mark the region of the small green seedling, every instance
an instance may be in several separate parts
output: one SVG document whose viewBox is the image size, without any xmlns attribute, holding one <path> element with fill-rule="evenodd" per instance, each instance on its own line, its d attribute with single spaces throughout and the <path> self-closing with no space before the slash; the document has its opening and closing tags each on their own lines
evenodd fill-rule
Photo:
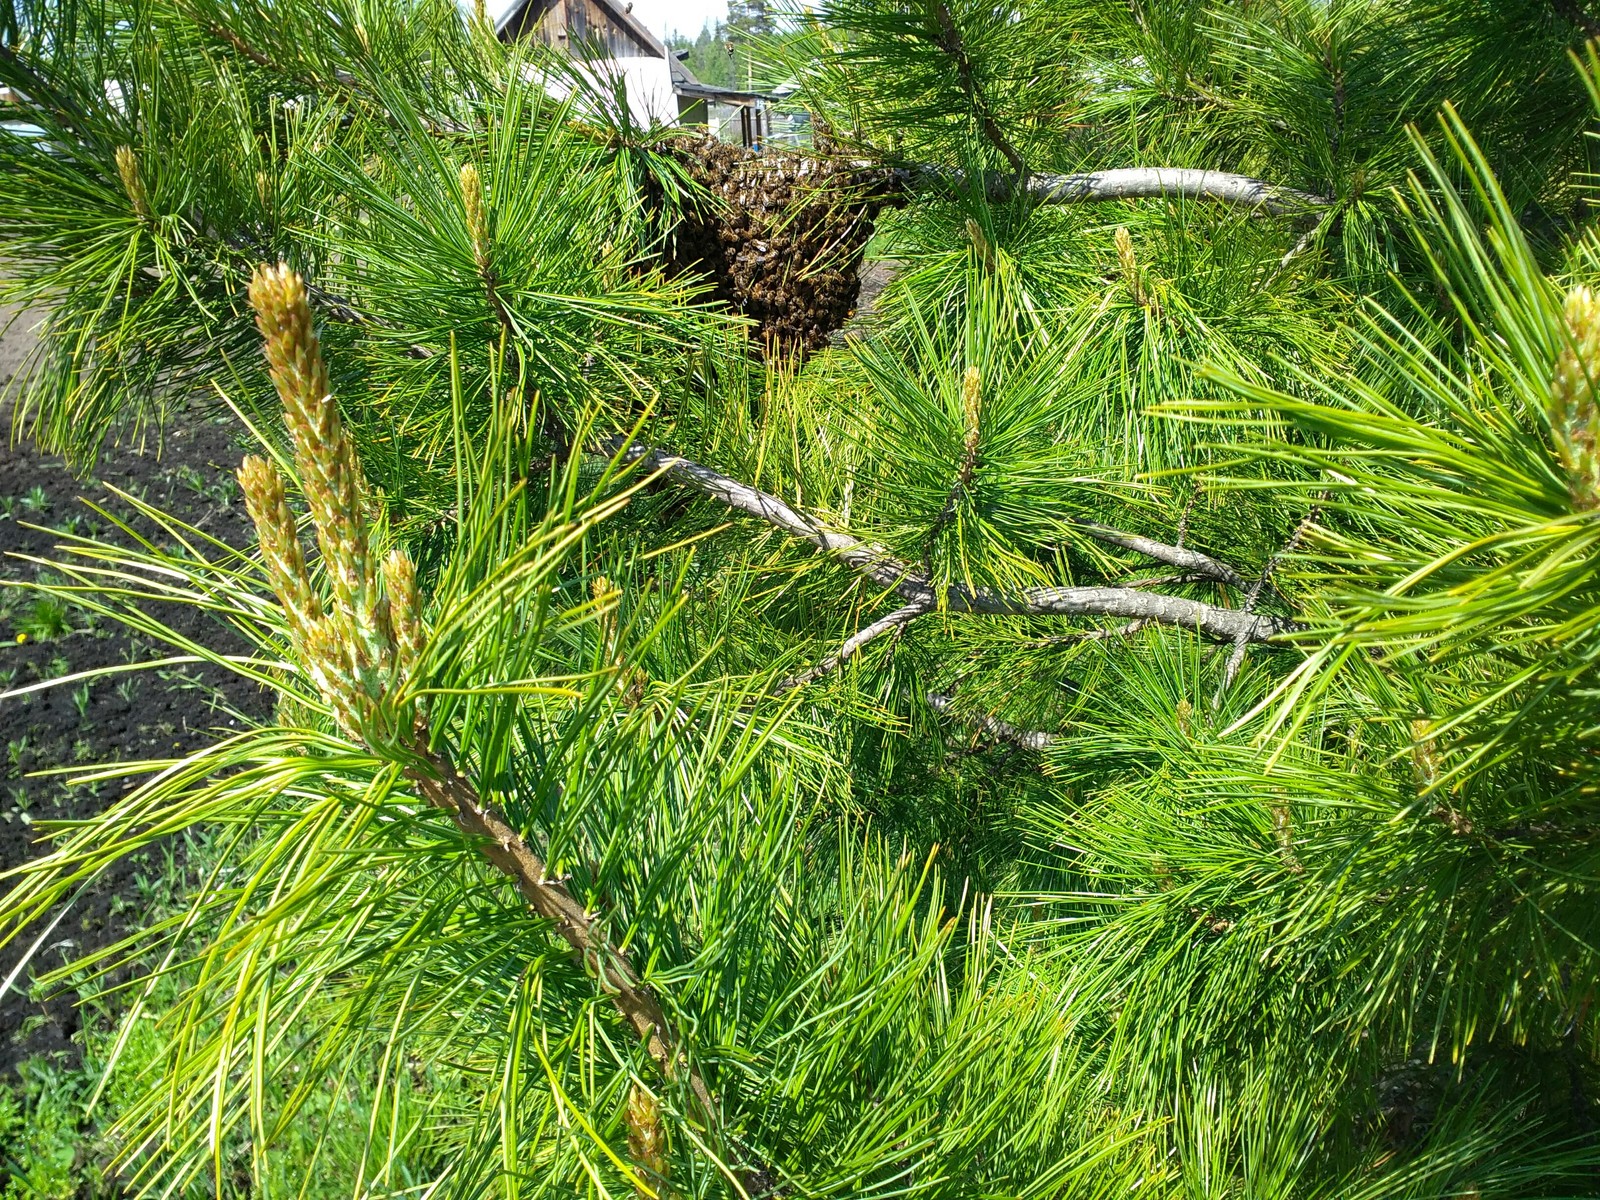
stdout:
<svg viewBox="0 0 1600 1200">
<path fill-rule="evenodd" d="M 52 597 L 42 597 L 37 599 L 17 622 L 17 630 L 31 640 L 46 640 L 62 636 L 71 631 L 66 604 Z"/>
</svg>

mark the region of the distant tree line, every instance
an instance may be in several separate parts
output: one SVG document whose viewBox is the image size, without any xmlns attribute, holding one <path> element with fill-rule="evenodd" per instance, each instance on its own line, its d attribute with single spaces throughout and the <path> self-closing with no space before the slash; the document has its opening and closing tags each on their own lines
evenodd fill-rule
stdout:
<svg viewBox="0 0 1600 1200">
<path fill-rule="evenodd" d="M 730 0 L 727 19 L 705 25 L 693 40 L 683 33 L 674 33 L 667 39 L 670 50 L 688 50 L 685 63 L 698 79 L 710 85 L 730 88 L 749 85 L 752 76 L 761 74 L 761 68 L 756 43 L 759 38 L 770 36 L 776 32 L 777 24 L 768 0 Z"/>
</svg>

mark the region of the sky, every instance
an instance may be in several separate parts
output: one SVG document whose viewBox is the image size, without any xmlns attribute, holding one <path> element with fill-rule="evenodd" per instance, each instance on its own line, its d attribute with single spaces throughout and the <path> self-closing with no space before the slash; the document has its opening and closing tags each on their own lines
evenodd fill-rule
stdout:
<svg viewBox="0 0 1600 1200">
<path fill-rule="evenodd" d="M 727 0 L 634 0 L 633 14 L 660 37 L 676 31 L 695 36 L 705 24 L 726 18 Z"/>
</svg>

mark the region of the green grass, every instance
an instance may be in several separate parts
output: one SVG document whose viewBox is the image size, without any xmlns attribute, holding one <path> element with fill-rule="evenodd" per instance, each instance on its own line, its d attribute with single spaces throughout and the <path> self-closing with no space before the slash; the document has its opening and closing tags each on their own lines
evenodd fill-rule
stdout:
<svg viewBox="0 0 1600 1200">
<path fill-rule="evenodd" d="M 85 1131 L 84 1099 L 90 1082 L 83 1071 L 56 1066 L 39 1057 L 21 1063 L 17 1084 L 0 1091 L 0 1200 L 50 1200 L 97 1194 L 92 1180 L 84 1175 L 84 1166 L 92 1157 L 92 1134 Z"/>
<path fill-rule="evenodd" d="M 82 1016 L 75 1059 L 62 1054 L 25 1059 L 14 1077 L 0 1083 L 0 1200 L 95 1200 L 120 1196 L 127 1166 L 118 1162 L 117 1120 L 149 1093 L 169 1050 L 169 1015 L 191 981 L 191 972 L 182 969 L 157 978 L 119 1053 L 115 1047 L 129 1007 L 144 985 L 113 993 L 86 979 L 77 980 Z M 346 1195 L 359 1163 L 369 1152 L 371 1101 L 367 1080 L 326 1080 L 269 1156 L 269 1179 L 306 1200 Z M 436 1064 L 406 1063 L 412 1086 L 399 1092 L 401 1105 L 384 1119 L 423 1148 L 391 1167 L 389 1180 L 372 1180 L 369 1195 L 400 1194 L 426 1184 L 434 1176 L 435 1152 L 419 1134 L 434 1127 L 436 1110 L 454 1092 L 449 1069 Z M 208 836 L 189 836 L 179 854 L 169 851 L 134 877 L 133 892 L 120 907 L 137 907 L 142 926 L 188 910 L 187 892 L 219 863 L 220 846 Z M 249 1197 L 249 1144 L 240 1138 L 224 1145 L 222 1183 L 206 1178 L 173 1193 L 176 1198 Z M 301 1194 L 299 1185 L 307 1177 L 326 1181 Z"/>
</svg>

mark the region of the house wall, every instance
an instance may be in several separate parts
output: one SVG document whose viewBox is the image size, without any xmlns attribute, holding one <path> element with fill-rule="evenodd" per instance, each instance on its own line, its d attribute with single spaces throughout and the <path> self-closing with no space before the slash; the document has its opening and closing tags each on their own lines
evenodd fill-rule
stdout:
<svg viewBox="0 0 1600 1200">
<path fill-rule="evenodd" d="M 705 100 L 683 96 L 677 96 L 678 124 L 685 126 L 699 126 L 703 127 L 708 125 L 708 108 Z"/>
<path fill-rule="evenodd" d="M 577 100 L 578 110 L 593 112 L 596 106 L 608 110 L 609 120 L 625 116 L 635 124 L 644 127 L 673 124 L 679 120 L 679 98 L 675 95 L 666 59 L 635 55 L 596 62 L 580 63 L 575 71 L 588 82 Z M 532 63 L 525 68 L 529 82 L 538 82 L 555 100 L 566 100 L 572 93 L 572 78 L 564 71 L 547 74 Z M 621 82 L 626 113 L 616 111 L 615 87 Z"/>
</svg>

